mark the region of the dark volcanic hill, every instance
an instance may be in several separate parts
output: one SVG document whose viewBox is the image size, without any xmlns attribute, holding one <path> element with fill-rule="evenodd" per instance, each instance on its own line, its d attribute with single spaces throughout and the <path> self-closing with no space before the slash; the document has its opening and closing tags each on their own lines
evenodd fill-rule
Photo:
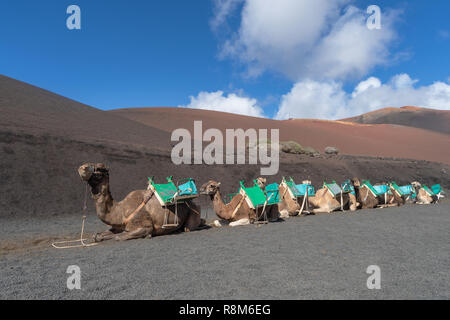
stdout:
<svg viewBox="0 0 450 320">
<path fill-rule="evenodd" d="M 399 108 L 385 108 L 350 118 L 344 119 L 341 121 L 346 121 L 364 124 L 396 124 L 429 130 L 447 134 L 450 134 L 450 111 L 440 110 L 407 106 Z"/>
<path fill-rule="evenodd" d="M 170 135 L 164 131 L 123 118 L 77 102 L 37 87 L 0 75 L 0 131 L 23 132 L 30 134 L 35 134 L 67 137 L 84 141 L 108 141 L 117 143 L 134 144 L 166 149 L 170 147 Z"/>
</svg>

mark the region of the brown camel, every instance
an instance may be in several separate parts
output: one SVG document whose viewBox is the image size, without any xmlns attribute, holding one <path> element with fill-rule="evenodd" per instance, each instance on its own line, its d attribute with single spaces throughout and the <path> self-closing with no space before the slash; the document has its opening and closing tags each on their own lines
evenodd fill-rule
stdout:
<svg viewBox="0 0 450 320">
<path fill-rule="evenodd" d="M 391 185 L 387 183 L 383 183 L 386 185 L 389 185 L 390 194 L 389 192 L 386 196 L 385 202 L 387 203 L 383 206 L 391 207 L 392 206 L 401 206 L 405 204 L 406 202 L 406 198 L 397 192 L 397 190 Z M 384 197 L 383 199 L 380 200 L 384 200 Z"/>
<path fill-rule="evenodd" d="M 353 186 L 355 190 L 356 198 L 357 201 L 360 205 L 361 209 L 376 208 L 379 204 L 379 199 L 366 187 L 361 187 L 361 183 L 359 179 L 355 177 L 351 181 Z"/>
<path fill-rule="evenodd" d="M 112 227 L 104 232 L 94 235 L 94 241 L 100 241 L 112 239 L 121 240 L 125 240 L 163 235 L 172 233 L 182 228 L 186 231 L 190 231 L 198 229 L 204 222 L 200 217 L 200 208 L 191 201 L 179 203 L 176 209 L 174 205 L 163 208 L 151 190 L 137 190 L 130 193 L 120 202 L 115 201 L 111 194 L 109 186 L 109 172 L 104 164 L 92 164 L 88 163 L 81 166 L 77 171 L 84 182 L 85 180 L 91 188 L 92 197 L 95 201 L 97 215 L 101 221 Z M 167 217 L 167 224 L 174 224 L 176 213 L 178 216 L 178 226 L 164 227 L 165 217 Z"/>
<path fill-rule="evenodd" d="M 358 205 L 357 199 L 353 194 L 349 193 L 342 193 L 342 202 L 339 194 L 335 197 L 329 192 L 327 188 L 323 187 L 316 192 L 315 196 L 308 197 L 309 202 L 314 209 L 311 211 L 314 213 L 330 213 L 337 210 L 348 210 L 355 211 Z"/>
<path fill-rule="evenodd" d="M 280 203 L 277 204 L 274 204 L 269 207 L 266 208 L 267 212 L 267 216 L 270 222 L 271 221 L 275 221 L 280 218 L 287 218 L 290 216 L 284 212 L 281 212 L 280 205 Z M 267 183 L 267 179 L 262 177 L 257 177 L 256 182 L 263 192 L 265 192 Z"/>
<path fill-rule="evenodd" d="M 280 214 L 282 218 L 293 216 L 297 216 L 300 214 L 310 214 L 309 207 L 310 204 L 309 199 L 311 197 L 305 196 L 299 197 L 297 198 L 289 192 L 288 187 L 285 183 L 281 183 L 279 187 L 279 192 L 280 202 L 278 205 Z M 303 181 L 302 184 L 311 184 L 311 181 Z"/>
<path fill-rule="evenodd" d="M 411 184 L 415 190 L 416 194 L 416 204 L 431 204 L 435 202 L 436 202 L 437 198 L 436 196 L 431 196 L 426 190 L 422 188 L 422 186 L 419 182 L 415 181 L 411 183 Z"/>
<path fill-rule="evenodd" d="M 252 209 L 248 204 L 243 195 L 239 194 L 234 195 L 228 204 L 224 203 L 220 190 L 220 182 L 211 180 L 201 186 L 200 191 L 201 194 L 208 195 L 213 202 L 213 207 L 216 214 L 222 221 L 215 220 L 213 225 L 219 227 L 227 224 L 231 226 L 247 225 L 263 218 L 262 209 Z M 278 220 L 278 214 L 276 218 L 267 216 L 269 221 L 274 221 Z"/>
</svg>

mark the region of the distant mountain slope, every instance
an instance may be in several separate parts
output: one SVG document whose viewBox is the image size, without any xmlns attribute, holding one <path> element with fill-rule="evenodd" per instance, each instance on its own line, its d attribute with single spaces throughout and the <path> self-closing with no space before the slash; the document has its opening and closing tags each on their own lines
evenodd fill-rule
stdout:
<svg viewBox="0 0 450 320">
<path fill-rule="evenodd" d="M 122 143 L 143 145 L 168 149 L 170 145 L 170 135 L 163 131 L 142 124 L 80 103 L 26 83 L 4 76 L 0 75 L 0 131 L 20 131 L 29 134 L 47 134 L 55 136 L 69 137 L 73 139 L 81 139 L 85 141 L 110 141 Z"/>
<path fill-rule="evenodd" d="M 401 108 L 385 108 L 350 118 L 344 119 L 341 121 L 346 121 L 364 124 L 395 124 L 419 128 L 447 134 L 450 134 L 450 111 L 439 110 L 424 108 L 406 106 Z"/>
<path fill-rule="evenodd" d="M 203 120 L 203 130 L 210 128 L 217 128 L 223 131 L 228 128 L 244 128 L 266 129 L 279 128 L 281 141 L 295 140 L 305 146 L 310 146 L 322 152 L 326 146 L 337 146 L 343 154 L 406 158 L 434 161 L 450 164 L 450 135 L 430 131 L 411 127 L 386 124 L 363 124 L 341 121 L 334 121 L 299 119 L 287 120 L 283 121 L 245 116 L 214 111 L 182 108 L 132 108 L 113 110 L 108 112 L 170 132 L 177 128 L 186 128 L 192 132 L 194 120 Z"/>
</svg>

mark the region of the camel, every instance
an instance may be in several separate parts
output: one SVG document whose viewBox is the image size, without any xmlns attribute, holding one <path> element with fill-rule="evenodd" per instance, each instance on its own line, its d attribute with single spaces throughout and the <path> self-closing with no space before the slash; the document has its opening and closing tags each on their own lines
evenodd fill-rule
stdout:
<svg viewBox="0 0 450 320">
<path fill-rule="evenodd" d="M 411 184 L 415 190 L 416 196 L 416 204 L 430 204 L 436 202 L 437 198 L 436 196 L 431 196 L 426 190 L 422 188 L 422 186 L 419 182 L 415 181 L 411 183 Z"/>
<path fill-rule="evenodd" d="M 250 207 L 245 199 L 241 194 L 237 194 L 232 197 L 231 201 L 227 204 L 224 203 L 220 190 L 220 183 L 213 180 L 211 180 L 201 186 L 200 193 L 204 195 L 208 195 L 213 202 L 213 207 L 216 214 L 222 221 L 216 220 L 213 225 L 217 227 L 220 227 L 224 225 L 234 226 L 247 225 L 263 218 L 262 209 L 255 210 Z M 267 215 L 270 223 L 278 220 L 279 216 L 277 213 L 275 217 Z"/>
<path fill-rule="evenodd" d="M 311 197 L 306 196 L 300 197 L 295 199 L 290 196 L 289 191 L 286 186 L 282 183 L 279 187 L 280 202 L 278 206 L 279 211 L 282 218 L 286 218 L 292 216 L 297 216 L 304 213 L 306 214 L 310 214 L 309 207 L 309 198 Z M 303 181 L 302 184 L 311 184 L 311 181 Z"/>
<path fill-rule="evenodd" d="M 406 203 L 406 199 L 402 196 L 400 195 L 391 188 L 391 194 L 388 194 L 387 197 L 387 202 L 386 206 L 401 206 L 405 204 Z"/>
<path fill-rule="evenodd" d="M 365 209 L 374 208 L 378 206 L 379 204 L 379 199 L 367 188 L 361 188 L 361 183 L 359 179 L 355 177 L 351 181 L 354 188 L 357 202 L 360 204 L 361 209 Z"/>
<path fill-rule="evenodd" d="M 380 206 L 388 207 L 395 206 L 401 206 L 405 204 L 406 203 L 406 199 L 403 194 L 398 193 L 394 185 L 398 188 L 398 186 L 396 186 L 395 182 L 390 183 L 392 184 L 384 183 L 385 185 L 389 185 L 389 189 L 391 192 L 386 195 L 385 204 Z"/>
<path fill-rule="evenodd" d="M 388 190 L 388 192 L 377 196 L 378 202 L 378 203 L 377 207 L 382 208 L 397 206 L 400 206 L 405 204 L 405 200 L 402 195 L 397 192 L 392 183 L 391 184 L 387 183 L 377 183 L 373 185 L 374 187 L 379 186 L 386 186 L 384 190 Z"/>
<path fill-rule="evenodd" d="M 327 189 L 324 187 L 318 190 L 317 189 L 315 196 L 308 197 L 309 203 L 313 208 L 312 213 L 330 213 L 334 211 L 342 209 L 345 210 L 355 211 L 358 205 L 357 198 L 353 194 L 349 193 L 343 193 L 342 198 L 342 206 L 340 196 L 333 197 Z"/>
<path fill-rule="evenodd" d="M 284 219 L 289 218 L 289 213 L 285 210 L 281 211 L 283 210 L 279 207 L 281 202 L 277 204 L 275 204 L 266 209 L 267 211 L 267 215 L 269 218 L 270 216 L 273 221 L 277 216 L 280 218 Z M 267 184 L 267 179 L 262 177 L 257 177 L 256 182 L 263 192 L 265 192 L 265 188 Z"/>
<path fill-rule="evenodd" d="M 405 200 L 402 196 L 398 194 L 393 186 L 386 183 L 381 184 L 377 184 L 374 186 L 381 185 L 388 185 L 387 190 L 392 191 L 381 196 L 377 196 L 372 193 L 367 187 L 361 188 L 361 183 L 359 179 L 355 177 L 351 181 L 354 188 L 357 200 L 360 204 L 362 209 L 374 208 L 379 207 L 381 208 L 386 207 L 399 206 L 405 204 Z"/>
<path fill-rule="evenodd" d="M 87 163 L 82 165 L 78 170 L 81 179 L 87 183 L 91 188 L 91 193 L 95 203 L 97 215 L 101 221 L 107 225 L 112 227 L 106 231 L 93 235 L 96 242 L 113 239 L 120 241 L 141 238 L 148 238 L 172 233 L 183 228 L 187 232 L 198 229 L 204 224 L 204 220 L 200 216 L 200 207 L 188 200 L 185 202 L 177 204 L 177 209 L 174 205 L 163 208 L 151 190 L 137 190 L 130 193 L 120 202 L 115 201 L 111 194 L 109 184 L 109 172 L 105 165 L 100 163 L 96 164 Z M 178 225 L 169 227 L 163 227 L 165 218 L 167 216 L 167 222 L 173 225 L 176 220 L 174 214 L 178 215 Z"/>
</svg>

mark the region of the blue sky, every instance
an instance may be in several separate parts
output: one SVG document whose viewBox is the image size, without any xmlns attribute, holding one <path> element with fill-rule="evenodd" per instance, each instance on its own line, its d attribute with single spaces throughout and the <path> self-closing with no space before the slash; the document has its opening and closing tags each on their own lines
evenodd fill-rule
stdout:
<svg viewBox="0 0 450 320">
<path fill-rule="evenodd" d="M 302 14 L 291 24 L 303 30 L 312 30 L 304 38 L 320 28 L 320 35 L 308 42 L 285 28 L 283 14 L 288 14 L 291 4 L 286 0 L 285 10 L 281 4 L 277 13 L 283 18 L 274 20 L 270 31 L 279 27 L 281 31 L 267 41 L 264 34 L 257 34 L 260 26 L 251 24 L 265 14 L 264 9 L 250 3 L 255 0 L 143 1 L 107 1 L 65 0 L 45 1 L 6 0 L 0 3 L 0 73 L 38 86 L 87 104 L 104 109 L 153 106 L 186 106 L 212 109 L 278 118 L 297 117 L 337 118 L 371 110 L 382 106 L 412 104 L 442 109 L 450 109 L 449 63 L 450 49 L 450 2 L 445 0 L 427 1 L 422 0 L 402 1 L 357 1 L 343 0 L 339 6 L 331 8 L 325 3 L 313 11 L 327 10 L 334 16 L 319 26 L 315 21 L 301 22 Z M 322 61 L 329 61 L 330 57 L 316 58 L 320 43 L 343 23 L 358 28 L 354 24 L 370 4 L 377 4 L 382 10 L 383 35 L 373 39 L 380 45 L 368 44 L 362 50 L 374 48 L 385 55 L 380 61 L 372 62 L 378 56 L 363 57 L 357 66 L 348 60 L 330 74 Z M 81 9 L 81 30 L 68 30 L 66 26 L 66 7 L 76 3 Z M 346 20 L 342 19 L 350 6 L 361 9 Z M 342 53 L 344 59 L 356 51 L 346 47 Z M 342 64 L 332 56 L 331 69 Z M 296 41 L 301 44 L 290 52 L 290 43 Z M 225 18 L 219 24 L 217 15 L 225 12 Z M 307 0 L 297 0 L 306 3 L 304 8 L 310 8 Z M 317 5 L 318 1 L 310 1 L 312 7 Z M 226 10 L 225 4 L 231 4 L 230 10 Z M 330 48 L 325 41 L 323 48 Z M 277 47 L 280 42 L 286 47 Z M 281 63 L 272 63 L 279 58 Z M 302 51 L 317 52 L 307 54 Z"/>
</svg>

